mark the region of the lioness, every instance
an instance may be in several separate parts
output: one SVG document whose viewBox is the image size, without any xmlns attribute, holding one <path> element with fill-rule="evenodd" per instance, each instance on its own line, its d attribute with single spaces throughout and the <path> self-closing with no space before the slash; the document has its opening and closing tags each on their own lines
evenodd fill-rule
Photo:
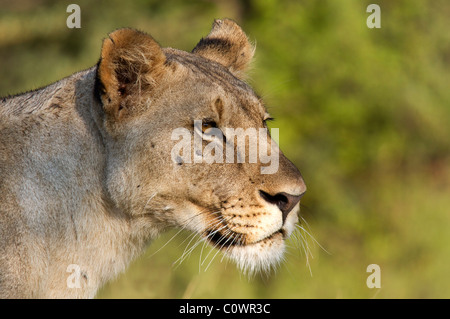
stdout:
<svg viewBox="0 0 450 319">
<path fill-rule="evenodd" d="M 201 139 L 203 147 L 211 140 L 210 129 L 226 132 L 225 128 L 265 128 L 269 116 L 260 99 L 242 79 L 255 51 L 242 29 L 232 20 L 215 20 L 211 32 L 197 44 L 191 53 L 169 48 L 162 48 L 150 35 L 131 29 L 120 29 L 113 32 L 103 41 L 99 63 L 90 69 L 74 74 L 44 88 L 0 100 L 0 296 L 14 298 L 77 298 L 94 297 L 99 287 L 125 269 L 132 259 L 142 253 L 151 240 L 169 227 L 180 227 L 194 231 L 236 261 L 243 269 L 256 270 L 265 269 L 279 262 L 284 249 L 284 241 L 294 229 L 300 199 L 306 188 L 299 171 L 281 152 L 270 138 L 259 146 L 279 154 L 277 172 L 270 174 L 261 174 L 262 161 L 237 161 L 230 163 L 185 162 L 180 155 L 174 162 L 172 151 L 178 140 L 172 138 L 172 131 L 182 127 Z M 195 120 L 202 120 L 200 128 L 194 125 Z M 221 142 L 230 144 L 225 133 Z"/>
</svg>

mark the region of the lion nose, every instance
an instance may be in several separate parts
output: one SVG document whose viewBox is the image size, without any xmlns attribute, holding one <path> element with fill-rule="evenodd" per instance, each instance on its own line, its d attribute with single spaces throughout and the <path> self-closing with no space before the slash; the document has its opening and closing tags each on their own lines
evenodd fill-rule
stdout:
<svg viewBox="0 0 450 319">
<path fill-rule="evenodd" d="M 300 200 L 304 193 L 298 195 L 294 195 L 283 192 L 278 193 L 274 195 L 268 193 L 260 190 L 260 194 L 263 199 L 268 202 L 277 206 L 281 210 L 283 223 L 283 225 L 289 213 L 297 204 Z"/>
</svg>

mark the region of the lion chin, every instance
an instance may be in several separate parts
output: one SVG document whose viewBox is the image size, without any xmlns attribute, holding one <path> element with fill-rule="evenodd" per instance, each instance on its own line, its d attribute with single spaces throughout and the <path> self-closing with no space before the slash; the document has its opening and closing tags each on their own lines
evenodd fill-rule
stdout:
<svg viewBox="0 0 450 319">
<path fill-rule="evenodd" d="M 277 267 L 282 262 L 285 249 L 285 242 L 281 233 L 277 232 L 260 241 L 242 246 L 234 246 L 224 252 L 230 259 L 234 260 L 243 273 L 250 276 L 261 272 L 266 273 Z"/>
<path fill-rule="evenodd" d="M 240 270 L 246 275 L 251 276 L 257 273 L 267 273 L 278 266 L 282 262 L 285 249 L 286 230 L 281 229 L 260 240 L 253 242 L 245 242 L 245 240 L 239 240 L 237 241 L 229 237 L 219 235 L 217 236 L 211 236 L 211 233 L 205 236 L 212 246 L 222 251 L 227 258 L 235 262 Z"/>
</svg>

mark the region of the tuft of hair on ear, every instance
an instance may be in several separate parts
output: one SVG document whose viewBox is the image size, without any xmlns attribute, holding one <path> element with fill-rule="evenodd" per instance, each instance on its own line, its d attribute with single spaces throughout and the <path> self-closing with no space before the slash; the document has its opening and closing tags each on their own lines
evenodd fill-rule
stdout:
<svg viewBox="0 0 450 319">
<path fill-rule="evenodd" d="M 204 38 L 203 37 L 191 52 L 221 64 L 230 70 L 230 72 L 239 78 L 245 78 L 245 72 L 248 68 L 255 52 L 255 47 L 249 40 L 247 36 L 239 25 L 231 19 L 225 19 L 221 20 L 215 20 L 212 26 L 210 33 Z"/>
<path fill-rule="evenodd" d="M 104 108 L 105 112 L 117 119 L 128 113 L 131 106 L 136 103 L 141 96 L 142 92 L 147 92 L 156 86 L 164 71 L 164 64 L 166 58 L 159 44 L 149 35 L 143 32 L 128 28 L 124 28 L 112 32 L 103 42 L 100 59 L 97 70 L 98 92 Z"/>
</svg>

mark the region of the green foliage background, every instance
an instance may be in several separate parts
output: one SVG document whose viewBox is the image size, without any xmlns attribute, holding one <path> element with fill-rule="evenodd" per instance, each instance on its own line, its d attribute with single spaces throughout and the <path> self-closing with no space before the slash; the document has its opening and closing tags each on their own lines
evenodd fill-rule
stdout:
<svg viewBox="0 0 450 319">
<path fill-rule="evenodd" d="M 199 245 L 185 261 L 175 267 L 171 266 L 192 243 L 188 233 L 181 233 L 164 246 L 177 231 L 169 232 L 153 243 L 144 256 L 135 261 L 127 271 L 102 289 L 98 297 L 107 298 L 450 298 L 450 282 L 448 274 L 450 262 L 450 35 L 450 2 L 442 0 L 312 1 L 239 0 L 203 1 L 168 0 L 164 1 L 86 1 L 17 0 L 0 2 L 0 96 L 37 88 L 95 64 L 99 58 L 101 41 L 111 31 L 120 27 L 134 27 L 150 33 L 160 44 L 190 51 L 202 36 L 207 34 L 214 18 L 230 17 L 236 20 L 257 44 L 256 57 L 249 81 L 264 98 L 276 120 L 271 126 L 280 128 L 280 144 L 283 151 L 302 171 L 309 190 L 302 200 L 301 214 L 308 224 L 303 225 L 308 232 L 297 233 L 308 245 L 292 240 L 284 263 L 274 274 L 246 278 L 219 254 Z M 74 2 L 81 6 L 81 29 L 66 28 L 67 5 Z M 375 2 L 381 6 L 381 29 L 368 29 L 366 7 Z M 373 262 L 381 267 L 381 289 L 368 289 L 366 267 Z"/>
</svg>

